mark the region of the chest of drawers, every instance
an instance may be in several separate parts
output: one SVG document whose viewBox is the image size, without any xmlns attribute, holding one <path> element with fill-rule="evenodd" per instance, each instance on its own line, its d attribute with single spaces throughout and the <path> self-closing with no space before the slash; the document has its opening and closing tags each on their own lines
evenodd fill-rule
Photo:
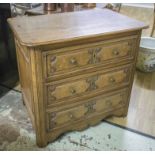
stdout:
<svg viewBox="0 0 155 155">
<path fill-rule="evenodd" d="M 30 17 L 22 17 L 7 19 L 13 31 L 15 40 L 17 54 L 21 88 L 24 102 L 26 105 L 36 132 L 36 138 L 38 146 L 45 146 L 49 142 L 54 140 L 62 133 L 73 130 L 81 130 L 87 127 L 98 123 L 104 118 L 112 115 L 119 116 L 125 116 L 127 113 L 132 85 L 141 32 L 142 29 L 147 27 L 142 23 L 106 9 L 95 9 L 86 11 L 59 14 Z"/>
</svg>

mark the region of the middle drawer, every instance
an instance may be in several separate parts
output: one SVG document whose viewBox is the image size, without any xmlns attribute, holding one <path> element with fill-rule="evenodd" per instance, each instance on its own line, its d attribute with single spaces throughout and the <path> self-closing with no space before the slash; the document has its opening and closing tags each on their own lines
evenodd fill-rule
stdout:
<svg viewBox="0 0 155 155">
<path fill-rule="evenodd" d="M 80 96 L 80 98 L 85 96 L 92 95 L 95 93 L 105 90 L 108 91 L 108 90 L 123 86 L 128 84 L 130 80 L 132 68 L 132 64 L 130 64 L 125 66 L 117 68 L 113 68 L 112 70 L 104 71 L 104 70 L 81 76 L 78 76 L 74 78 L 67 79 L 64 81 L 55 83 L 50 83 L 46 84 L 46 90 L 45 90 L 47 97 L 47 104 L 50 105 L 56 104 L 56 103 L 75 98 Z"/>
</svg>

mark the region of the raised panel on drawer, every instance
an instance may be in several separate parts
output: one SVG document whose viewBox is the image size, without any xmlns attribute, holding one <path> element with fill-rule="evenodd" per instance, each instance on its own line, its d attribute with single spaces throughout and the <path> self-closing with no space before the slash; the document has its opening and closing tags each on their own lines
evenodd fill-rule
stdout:
<svg viewBox="0 0 155 155">
<path fill-rule="evenodd" d="M 79 104 L 76 104 L 76 106 L 63 109 L 62 108 L 56 111 L 51 112 L 47 112 L 47 127 L 48 131 L 52 130 L 53 129 L 62 128 L 60 127 L 75 123 L 81 120 L 82 119 L 84 120 L 90 117 L 94 117 L 103 113 L 115 110 L 124 106 L 127 104 L 128 94 L 128 89 L 126 88 L 119 91 L 114 92 L 109 94 L 105 94 L 101 96 L 98 96 L 94 98 L 87 100 L 86 100 Z"/>
<path fill-rule="evenodd" d="M 73 71 L 73 72 L 78 71 L 84 70 L 95 66 L 102 65 L 109 63 L 111 61 L 112 63 L 116 62 L 120 62 L 121 60 L 128 59 L 133 59 L 135 54 L 134 51 L 136 43 L 137 36 L 133 36 L 128 37 L 124 38 L 121 38 L 110 41 L 100 42 L 83 46 L 79 46 L 76 48 L 67 48 L 55 50 L 48 51 L 43 53 L 43 59 L 45 66 L 44 70 L 45 76 L 46 78 L 61 75 L 65 76 L 65 74 L 68 74 Z"/>
<path fill-rule="evenodd" d="M 106 71 L 106 72 L 103 70 L 99 72 L 94 73 L 90 75 L 83 75 L 86 77 L 82 77 L 77 79 L 71 79 L 68 81 L 57 83 L 51 83 L 47 84 L 46 88 L 47 100 L 47 104 L 49 105 L 53 105 L 59 102 L 71 99 L 77 97 L 81 97 L 89 94 L 93 94 L 94 92 L 98 92 L 103 90 L 106 89 L 106 91 L 110 89 L 113 89 L 121 86 L 126 85 L 129 83 L 132 70 L 132 63 L 131 65 L 127 65 L 122 67 L 116 68 L 114 68 L 111 70 Z"/>
</svg>

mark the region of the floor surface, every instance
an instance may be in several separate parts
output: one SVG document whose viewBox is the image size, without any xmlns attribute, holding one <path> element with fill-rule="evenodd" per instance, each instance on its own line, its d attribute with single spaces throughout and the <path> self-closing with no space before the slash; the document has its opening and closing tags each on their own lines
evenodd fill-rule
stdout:
<svg viewBox="0 0 155 155">
<path fill-rule="evenodd" d="M 32 125 L 25 106 L 22 103 L 22 97 L 20 92 L 14 90 L 10 90 L 4 87 L 0 86 L 0 115 L 0 150 L 85 150 L 89 151 L 94 150 L 105 150 L 103 151 L 114 150 L 155 150 L 155 138 L 150 138 L 150 137 L 135 133 L 125 129 L 115 126 L 104 121 L 93 127 L 91 127 L 83 131 L 79 132 L 73 131 L 75 132 L 69 132 L 60 137 L 54 142 L 49 144 L 44 148 L 38 148 L 36 144 L 35 137 L 35 133 L 32 127 Z"/>
<path fill-rule="evenodd" d="M 128 113 L 127 117 L 123 118 L 113 117 L 107 120 L 121 126 L 130 128 L 149 135 L 155 137 L 155 72 L 151 73 L 147 73 L 141 72 L 137 70 L 135 73 L 133 86 L 131 96 Z M 147 29 L 143 30 L 142 36 L 150 36 L 153 20 L 153 9 L 145 8 L 129 7 L 123 6 L 120 12 L 128 16 L 144 22 L 151 26 Z"/>
</svg>

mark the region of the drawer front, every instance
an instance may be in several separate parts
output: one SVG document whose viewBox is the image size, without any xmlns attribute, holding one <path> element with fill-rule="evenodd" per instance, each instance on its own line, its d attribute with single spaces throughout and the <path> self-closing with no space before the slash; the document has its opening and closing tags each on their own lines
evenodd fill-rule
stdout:
<svg viewBox="0 0 155 155">
<path fill-rule="evenodd" d="M 102 91 L 100 90 L 106 89 L 106 90 L 110 89 L 130 83 L 129 82 L 129 81 L 131 74 L 132 69 L 132 65 L 128 65 L 121 68 L 117 68 L 111 71 L 107 72 L 99 72 L 95 74 L 89 75 L 86 77 L 78 79 L 71 80 L 67 82 L 56 84 L 51 84 L 47 85 L 47 92 L 48 96 L 47 97 L 48 101 L 48 105 L 53 104 L 54 104 L 63 100 L 72 98 L 80 96 L 89 94 L 98 91 Z"/>
<path fill-rule="evenodd" d="M 134 49 L 136 41 L 134 36 L 129 39 L 123 40 L 118 40 L 114 42 L 111 42 L 103 43 L 99 45 L 94 45 L 87 47 L 75 50 L 71 50 L 67 49 L 62 52 L 58 52 L 54 54 L 54 50 L 45 54 L 47 54 L 44 58 L 44 62 L 46 67 L 45 69 L 46 75 L 44 76 L 48 77 L 53 76 L 57 74 L 65 74 L 69 72 L 67 71 L 74 71 L 74 72 L 79 70 L 84 69 L 98 65 L 109 63 L 109 61 L 115 62 L 119 61 L 120 63 L 121 59 L 128 58 L 132 59 L 134 56 Z"/>
<path fill-rule="evenodd" d="M 128 89 L 124 89 L 118 92 L 115 92 L 112 94 L 100 96 L 84 102 L 79 104 L 80 105 L 74 105 L 76 106 L 71 108 L 65 109 L 60 111 L 48 112 L 47 117 L 47 127 L 49 131 L 53 129 L 54 129 L 71 124 L 82 119 L 86 119 L 90 117 L 94 117 L 96 115 L 115 110 L 124 106 L 127 104 L 128 93 Z"/>
</svg>

